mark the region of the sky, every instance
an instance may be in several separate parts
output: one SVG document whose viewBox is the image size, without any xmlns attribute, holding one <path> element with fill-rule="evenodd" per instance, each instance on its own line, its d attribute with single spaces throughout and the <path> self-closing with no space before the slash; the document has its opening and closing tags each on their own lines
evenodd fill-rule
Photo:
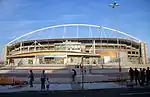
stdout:
<svg viewBox="0 0 150 97">
<path fill-rule="evenodd" d="M 150 0 L 115 0 L 121 5 L 116 8 L 116 18 L 114 18 L 114 11 L 111 7 L 107 6 L 114 1 L 112 0 L 0 0 L 0 53 L 1 53 L 3 46 L 12 40 L 16 38 L 25 33 L 41 28 L 54 25 L 63 24 L 75 23 L 90 24 L 100 25 L 115 29 L 117 23 L 119 30 L 127 33 L 139 39 L 148 43 L 148 48 L 150 54 L 150 37 L 149 39 L 150 33 Z"/>
</svg>

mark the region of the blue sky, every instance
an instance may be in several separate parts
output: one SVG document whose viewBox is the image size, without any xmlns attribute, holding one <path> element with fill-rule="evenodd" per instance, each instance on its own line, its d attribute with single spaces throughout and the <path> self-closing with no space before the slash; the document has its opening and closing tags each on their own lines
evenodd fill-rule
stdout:
<svg viewBox="0 0 150 97">
<path fill-rule="evenodd" d="M 1 32 L 0 41 L 0 49 L 2 52 L 2 47 L 7 43 L 13 39 L 27 32 L 41 28 L 53 25 L 69 23 L 83 23 L 101 25 L 112 28 L 115 28 L 114 17 L 114 13 L 113 9 L 108 6 L 108 4 L 112 3 L 113 0 L 0 0 L 0 34 Z M 117 15 L 116 14 L 117 19 L 115 20 L 118 25 L 119 30 L 125 32 L 134 36 L 146 42 L 150 45 L 150 9 L 149 4 L 150 6 L 150 0 L 115 0 L 122 6 L 120 6 L 116 9 Z M 149 50 L 150 52 L 150 48 L 149 46 Z"/>
</svg>

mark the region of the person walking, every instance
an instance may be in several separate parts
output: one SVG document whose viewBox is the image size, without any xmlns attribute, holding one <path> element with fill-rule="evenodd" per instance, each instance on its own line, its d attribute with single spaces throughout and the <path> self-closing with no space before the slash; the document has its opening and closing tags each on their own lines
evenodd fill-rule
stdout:
<svg viewBox="0 0 150 97">
<path fill-rule="evenodd" d="M 46 80 L 46 87 L 48 91 L 49 89 L 50 82 L 48 77 Z"/>
<path fill-rule="evenodd" d="M 80 74 L 84 73 L 83 72 L 83 67 L 80 63 Z"/>
<path fill-rule="evenodd" d="M 90 66 L 89 70 L 89 74 L 92 74 L 92 71 Z"/>
<path fill-rule="evenodd" d="M 32 71 L 33 70 L 30 70 L 30 74 L 28 78 L 29 78 L 29 81 L 30 87 L 33 87 L 34 75 Z"/>
<path fill-rule="evenodd" d="M 136 86 L 139 82 L 140 85 L 139 73 L 139 72 L 136 67 L 134 72 L 136 73 L 134 73 L 135 79 Z"/>
<path fill-rule="evenodd" d="M 42 71 L 41 82 L 41 90 L 45 90 L 45 83 L 46 77 L 45 70 Z"/>
<path fill-rule="evenodd" d="M 141 86 L 144 86 L 145 80 L 145 69 L 144 67 L 141 73 Z"/>
<path fill-rule="evenodd" d="M 142 68 L 140 68 L 139 77 L 140 81 L 140 85 L 142 80 L 141 74 L 142 72 Z"/>
<path fill-rule="evenodd" d="M 73 71 L 72 78 L 73 83 L 75 80 L 76 74 L 76 70 L 74 69 L 71 70 Z"/>
<path fill-rule="evenodd" d="M 148 86 L 149 85 L 150 77 L 150 72 L 149 67 L 147 67 L 146 74 L 146 85 Z"/>
<path fill-rule="evenodd" d="M 130 67 L 129 71 L 130 81 L 132 84 L 134 77 L 134 70 Z"/>
<path fill-rule="evenodd" d="M 86 68 L 84 68 L 84 74 L 88 73 L 87 72 Z"/>
</svg>

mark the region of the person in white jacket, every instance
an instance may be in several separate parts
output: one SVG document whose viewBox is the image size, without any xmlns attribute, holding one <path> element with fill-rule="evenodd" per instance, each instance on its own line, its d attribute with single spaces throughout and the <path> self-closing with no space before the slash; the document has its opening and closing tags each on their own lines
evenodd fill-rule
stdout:
<svg viewBox="0 0 150 97">
<path fill-rule="evenodd" d="M 48 78 L 46 80 L 46 87 L 48 91 L 49 89 L 50 82 Z"/>
</svg>

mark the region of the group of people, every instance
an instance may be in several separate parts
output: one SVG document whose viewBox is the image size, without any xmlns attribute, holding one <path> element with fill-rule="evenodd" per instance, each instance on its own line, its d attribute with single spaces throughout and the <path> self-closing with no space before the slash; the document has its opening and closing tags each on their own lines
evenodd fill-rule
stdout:
<svg viewBox="0 0 150 97">
<path fill-rule="evenodd" d="M 72 80 L 74 83 L 75 79 L 75 78 L 77 74 L 77 73 L 82 74 L 87 74 L 87 69 L 80 64 L 81 65 L 77 65 L 73 68 L 75 69 L 72 69 Z M 90 66 L 88 70 L 89 70 L 89 74 L 92 74 L 92 66 Z"/>
<path fill-rule="evenodd" d="M 46 85 L 47 90 L 49 90 L 50 80 L 49 82 L 48 76 L 47 78 L 44 70 L 42 71 L 41 80 L 41 90 L 45 90 L 45 83 Z M 30 71 L 30 75 L 28 76 L 29 80 L 30 87 L 33 87 L 34 77 L 34 75 L 31 69 Z"/>
<path fill-rule="evenodd" d="M 41 90 L 45 90 L 45 85 L 46 87 L 46 89 L 49 90 L 50 82 L 48 77 L 46 77 L 45 70 L 42 71 L 41 80 Z M 34 77 L 33 71 L 31 69 L 30 72 L 29 77 L 28 75 L 30 87 L 33 87 Z M 75 76 L 76 78 L 77 73 L 75 69 L 72 69 L 72 81 L 75 81 Z"/>
<path fill-rule="evenodd" d="M 146 85 L 148 86 L 150 81 L 150 72 L 149 67 L 147 67 L 147 71 L 144 67 L 143 70 L 141 67 L 139 71 L 136 67 L 134 70 L 130 67 L 129 72 L 130 79 L 131 83 L 133 83 L 134 79 L 137 86 L 139 83 L 140 86 L 144 86 L 146 81 Z"/>
<path fill-rule="evenodd" d="M 81 64 L 80 65 L 77 65 L 75 66 L 75 69 L 79 69 L 79 71 L 78 72 L 80 72 L 81 75 L 82 73 L 87 74 L 88 71 L 89 71 L 89 74 L 91 74 L 92 73 L 92 66 L 89 66 L 88 69 L 83 66 Z M 87 70 L 89 70 L 87 71 Z"/>
</svg>

